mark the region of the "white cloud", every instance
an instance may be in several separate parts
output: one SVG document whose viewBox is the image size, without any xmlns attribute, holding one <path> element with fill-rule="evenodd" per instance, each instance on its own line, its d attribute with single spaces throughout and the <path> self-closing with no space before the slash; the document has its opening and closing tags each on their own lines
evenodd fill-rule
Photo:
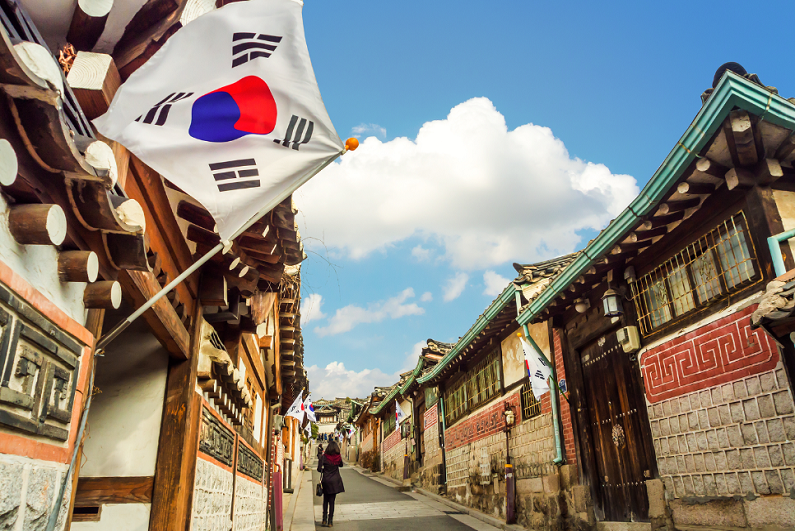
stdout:
<svg viewBox="0 0 795 531">
<path fill-rule="evenodd" d="M 351 397 L 364 398 L 369 396 L 375 386 L 387 387 L 398 381 L 400 373 L 414 368 L 422 348 L 426 345 L 424 340 L 413 345 L 410 352 L 406 354 L 403 366 L 393 374 L 387 374 L 379 369 L 364 369 L 358 372 L 346 368 L 342 362 L 335 361 L 330 363 L 324 368 L 313 365 L 307 368 L 308 377 L 312 394 L 315 401 L 320 398 Z"/>
<path fill-rule="evenodd" d="M 329 319 L 326 327 L 318 327 L 313 330 L 320 336 L 334 335 L 349 331 L 359 324 L 367 323 L 380 322 L 386 319 L 396 319 L 410 315 L 421 315 L 425 310 L 415 303 L 407 303 L 407 300 L 415 296 L 413 288 L 407 288 L 396 296 L 389 299 L 368 304 L 366 308 L 352 304 L 336 310 L 335 314 Z"/>
<path fill-rule="evenodd" d="M 421 245 L 417 245 L 412 249 L 411 253 L 414 258 L 421 262 L 430 260 L 431 255 L 431 250 L 425 248 Z"/>
<path fill-rule="evenodd" d="M 446 280 L 443 286 L 443 299 L 446 303 L 459 297 L 463 292 L 469 279 L 469 275 L 463 272 L 458 272 L 452 277 Z"/>
<path fill-rule="evenodd" d="M 433 296 L 431 292 L 425 292 L 421 295 L 420 300 L 422 302 L 429 302 L 433 300 Z"/>
<path fill-rule="evenodd" d="M 319 237 L 336 253 L 358 259 L 413 236 L 441 245 L 442 256 L 458 270 L 486 269 L 509 261 L 530 262 L 573 251 L 580 245 L 577 230 L 602 228 L 638 194 L 637 182 L 628 175 L 613 175 L 606 166 L 573 158 L 549 128 L 527 123 L 509 132 L 504 118 L 487 98 L 475 98 L 454 107 L 445 119 L 424 123 L 414 141 L 403 137 L 384 142 L 374 137 L 367 138 L 355 152 L 349 153 L 298 190 L 303 214 L 302 235 Z"/>
<path fill-rule="evenodd" d="M 510 280 L 496 273 L 494 270 L 484 271 L 483 278 L 485 288 L 482 294 L 495 297 L 503 292 L 506 286 L 509 284 Z"/>
<path fill-rule="evenodd" d="M 372 123 L 368 124 L 362 123 L 352 128 L 352 133 L 356 138 L 360 138 L 365 135 L 374 135 L 381 138 L 385 140 L 387 132 L 385 128 L 377 124 Z"/>
<path fill-rule="evenodd" d="M 304 326 L 308 325 L 312 321 L 323 320 L 327 316 L 321 311 L 323 300 L 323 296 L 317 293 L 313 293 L 306 297 L 302 298 L 300 310 L 301 314 L 301 325 Z"/>
</svg>

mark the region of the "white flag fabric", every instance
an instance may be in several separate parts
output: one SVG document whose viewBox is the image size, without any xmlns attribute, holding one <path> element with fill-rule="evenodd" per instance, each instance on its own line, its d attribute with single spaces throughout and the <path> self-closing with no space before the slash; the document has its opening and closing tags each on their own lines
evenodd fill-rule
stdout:
<svg viewBox="0 0 795 531">
<path fill-rule="evenodd" d="M 285 198 L 323 166 L 342 152 L 343 146 L 328 116 L 318 88 L 307 49 L 302 20 L 302 2 L 298 0 L 259 0 L 250 2 L 235 2 L 201 16 L 181 29 L 119 88 L 107 113 L 93 121 L 101 134 L 124 145 L 137 157 L 201 203 L 216 220 L 220 236 L 226 240 L 272 200 Z"/>
<path fill-rule="evenodd" d="M 303 401 L 302 391 L 290 407 L 286 413 L 284 417 L 292 417 L 298 419 L 299 423 L 303 423 L 305 413 Z"/>
<path fill-rule="evenodd" d="M 396 412 L 396 428 L 404 419 L 408 418 L 408 415 L 404 412 L 400 406 L 400 405 L 397 400 L 395 400 Z"/>
<path fill-rule="evenodd" d="M 550 390 L 548 380 L 551 376 L 551 369 L 544 359 L 540 358 L 541 354 L 536 351 L 524 338 L 520 338 L 522 344 L 525 360 L 527 370 L 534 396 L 538 399 Z"/>
<path fill-rule="evenodd" d="M 309 394 L 304 402 L 304 410 L 307 417 L 311 422 L 317 422 L 316 417 L 312 403 Z"/>
</svg>

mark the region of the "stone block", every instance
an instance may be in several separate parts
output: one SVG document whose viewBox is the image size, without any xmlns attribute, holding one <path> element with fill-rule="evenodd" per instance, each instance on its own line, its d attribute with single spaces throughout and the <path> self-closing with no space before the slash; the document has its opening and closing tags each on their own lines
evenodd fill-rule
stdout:
<svg viewBox="0 0 795 531">
<path fill-rule="evenodd" d="M 667 420 L 669 420 L 670 433 L 673 435 L 680 433 L 681 429 L 680 430 L 679 418 L 678 416 L 674 416 Z"/>
<path fill-rule="evenodd" d="M 19 463 L 4 463 L 0 462 L 0 492 L 4 493 L 0 497 L 0 529 L 14 529 L 18 516 L 18 511 L 21 504 L 23 465 Z"/>
<path fill-rule="evenodd" d="M 685 453 L 688 451 L 688 447 L 687 440 L 685 435 L 677 435 L 678 445 L 681 453 Z"/>
<path fill-rule="evenodd" d="M 685 473 L 687 469 L 684 456 L 680 455 L 678 455 L 677 457 L 676 455 L 677 470 L 681 473 Z"/>
<path fill-rule="evenodd" d="M 723 476 L 726 483 L 726 487 L 729 494 L 741 494 L 740 484 L 736 473 L 730 473 Z"/>
<path fill-rule="evenodd" d="M 727 433 L 725 428 L 720 428 L 716 430 L 718 446 L 720 448 L 728 448 L 730 445 Z"/>
<path fill-rule="evenodd" d="M 744 448 L 740 450 L 740 454 L 742 463 L 742 468 L 748 470 L 756 468 L 756 463 L 755 465 L 753 450 L 749 448 Z"/>
<path fill-rule="evenodd" d="M 702 451 L 707 449 L 708 447 L 708 443 L 707 439 L 706 434 L 705 432 L 698 432 L 696 435 L 697 445 L 698 443 L 698 449 Z"/>
<path fill-rule="evenodd" d="M 699 393 L 700 399 L 700 403 L 702 408 L 707 408 L 711 406 L 712 405 L 711 398 L 711 394 L 709 390 L 704 390 Z"/>
<path fill-rule="evenodd" d="M 693 476 L 683 476 L 682 480 L 684 485 L 685 496 L 693 496 L 695 493 L 693 485 Z"/>
<path fill-rule="evenodd" d="M 795 466 L 795 443 L 787 442 L 781 446 L 785 463 L 790 466 Z"/>
<path fill-rule="evenodd" d="M 717 488 L 715 479 L 712 474 L 708 474 L 703 476 L 704 485 L 705 491 L 707 496 L 717 496 Z"/>
<path fill-rule="evenodd" d="M 738 381 L 733 383 L 733 389 L 735 397 L 740 399 L 745 398 L 748 396 L 744 381 Z"/>
<path fill-rule="evenodd" d="M 779 392 L 772 395 L 774 403 L 776 413 L 779 415 L 784 415 L 793 413 L 794 407 L 792 398 L 790 395 L 789 391 L 786 390 Z"/>
<path fill-rule="evenodd" d="M 673 480 L 675 496 L 679 498 L 684 497 L 686 494 L 682 477 L 680 476 L 676 476 L 672 478 Z"/>
<path fill-rule="evenodd" d="M 744 445 L 744 442 L 740 427 L 737 425 L 733 425 L 726 428 L 730 445 L 733 447 L 738 448 Z"/>
<path fill-rule="evenodd" d="M 536 493 L 543 492 L 544 488 L 542 478 L 538 477 L 536 478 L 530 478 L 528 481 L 528 487 L 530 491 Z"/>
<path fill-rule="evenodd" d="M 784 369 L 776 369 L 776 375 L 777 383 L 779 388 L 784 389 L 788 388 L 788 381 Z"/>
<path fill-rule="evenodd" d="M 662 436 L 667 436 L 671 433 L 669 421 L 666 417 L 665 419 L 660 420 L 660 432 Z"/>
<path fill-rule="evenodd" d="M 726 450 L 727 468 L 730 470 L 738 470 L 742 468 L 742 463 L 740 453 L 738 449 Z"/>
<path fill-rule="evenodd" d="M 654 441 L 659 443 L 659 451 L 660 455 L 668 455 L 670 452 L 670 450 L 667 438 L 662 438 L 657 441 Z"/>
<path fill-rule="evenodd" d="M 568 465 L 564 465 L 559 468 L 560 481 L 560 485 L 562 489 L 570 489 L 578 483 L 578 472 L 577 465 L 570 464 Z"/>
<path fill-rule="evenodd" d="M 770 494 L 770 490 L 768 485 L 766 479 L 765 475 L 763 471 L 751 471 L 751 477 L 753 481 L 755 491 L 759 494 Z"/>
<path fill-rule="evenodd" d="M 662 481 L 658 479 L 654 479 L 645 481 L 649 503 L 649 518 L 656 518 L 665 516 L 664 486 Z"/>
<path fill-rule="evenodd" d="M 543 488 L 546 493 L 555 493 L 560 491 L 560 480 L 559 476 L 555 473 L 548 475 L 543 477 Z"/>
<path fill-rule="evenodd" d="M 744 500 L 745 510 L 749 526 L 756 528 L 768 526 L 776 526 L 782 528 L 790 528 L 795 527 L 795 500 L 787 497 L 773 497 L 769 498 L 757 498 L 753 500 Z"/>
<path fill-rule="evenodd" d="M 795 417 L 785 417 L 781 419 L 784 426 L 785 435 L 788 440 L 795 440 Z"/>
<path fill-rule="evenodd" d="M 765 470 L 764 472 L 771 494 L 783 494 L 784 490 L 782 482 L 778 470 Z"/>
<path fill-rule="evenodd" d="M 701 408 L 701 402 L 698 393 L 694 393 L 690 395 L 690 409 L 693 410 L 697 410 Z"/>
<path fill-rule="evenodd" d="M 792 492 L 795 488 L 795 471 L 792 469 L 781 469 L 780 471 L 781 477 L 785 492 Z"/>
<path fill-rule="evenodd" d="M 753 424 L 748 423 L 741 425 L 741 429 L 743 437 L 744 445 L 753 445 L 758 443 L 758 439 L 756 431 Z"/>
<path fill-rule="evenodd" d="M 690 409 L 690 402 L 689 397 L 685 396 L 679 398 L 679 408 L 681 413 L 686 413 L 691 410 Z"/>
<path fill-rule="evenodd" d="M 746 522 L 742 502 L 733 500 L 717 500 L 702 504 L 688 504 L 681 500 L 673 500 L 670 504 L 672 515 L 675 525 L 682 526 L 737 527 L 744 527 Z"/>
<path fill-rule="evenodd" d="M 705 471 L 704 455 L 702 454 L 695 454 L 694 459 L 695 471 L 701 473 Z"/>
<path fill-rule="evenodd" d="M 694 459 L 693 455 L 685 455 L 684 457 L 686 468 L 685 467 L 686 472 L 691 473 L 695 472 L 695 468 Z"/>
<path fill-rule="evenodd" d="M 763 468 L 767 468 L 771 466 L 771 462 L 766 447 L 757 447 L 753 449 L 756 463 L 757 467 Z"/>
<path fill-rule="evenodd" d="M 773 399 L 772 395 L 766 395 L 758 396 L 757 401 L 761 418 L 771 418 L 776 416 L 776 410 Z"/>
<path fill-rule="evenodd" d="M 654 405 L 652 409 L 653 415 L 652 419 L 653 418 L 658 419 L 662 417 L 663 415 L 662 405 L 658 403 Z"/>
<path fill-rule="evenodd" d="M 724 476 L 723 474 L 716 474 L 714 475 L 716 486 L 718 496 L 726 496 L 729 494 Z"/>
<path fill-rule="evenodd" d="M 730 404 L 730 408 L 732 420 L 735 423 L 744 421 L 744 415 L 742 406 L 742 402 L 734 402 Z"/>
<path fill-rule="evenodd" d="M 721 425 L 727 425 L 732 423 L 730 408 L 729 404 L 722 404 L 717 408 L 720 422 Z"/>
<path fill-rule="evenodd" d="M 590 498 L 590 494 L 588 488 L 581 485 L 577 485 L 572 488 L 572 495 L 575 512 L 579 513 L 583 513 L 587 512 L 588 504 Z"/>
<path fill-rule="evenodd" d="M 740 484 L 741 495 L 742 494 L 754 493 L 754 485 L 749 472 L 738 472 L 738 477 Z"/>
<path fill-rule="evenodd" d="M 26 496 L 26 509 L 24 519 L 23 529 L 28 530 L 39 530 L 43 531 L 47 525 L 47 520 L 52 507 L 53 500 L 59 487 L 58 480 L 59 474 L 54 469 L 35 467 L 30 471 Z"/>
<path fill-rule="evenodd" d="M 749 396 L 757 395 L 761 393 L 761 388 L 760 383 L 758 377 L 754 376 L 746 380 L 746 386 Z"/>
<path fill-rule="evenodd" d="M 651 427 L 652 435 L 655 438 L 659 438 L 660 436 L 659 423 L 660 422 L 655 420 L 650 422 Z"/>
<path fill-rule="evenodd" d="M 751 421 L 757 420 L 761 418 L 758 404 L 756 398 L 751 398 L 743 401 L 743 408 L 746 420 Z"/>
<path fill-rule="evenodd" d="M 720 404 L 723 400 L 721 391 L 719 387 L 715 387 L 710 390 L 712 399 L 712 405 L 716 405 Z"/>
<path fill-rule="evenodd" d="M 720 427 L 721 423 L 719 411 L 717 407 L 712 407 L 707 410 L 707 414 L 710 427 Z"/>
<path fill-rule="evenodd" d="M 678 440 L 676 437 L 671 437 L 667 439 L 667 443 L 669 448 L 670 453 L 675 454 L 676 454 L 680 453 L 679 449 Z"/>
<path fill-rule="evenodd" d="M 661 403 L 664 417 L 670 417 L 672 415 L 670 401 L 665 401 Z"/>
<path fill-rule="evenodd" d="M 668 401 L 670 405 L 670 415 L 677 416 L 680 412 L 680 403 L 678 399 L 673 399 Z"/>
<path fill-rule="evenodd" d="M 724 402 L 729 402 L 734 399 L 733 387 L 732 384 L 726 384 L 721 386 L 721 391 Z"/>
<path fill-rule="evenodd" d="M 760 382 L 761 388 L 763 392 L 769 392 L 776 389 L 776 384 L 775 375 L 771 372 L 760 375 Z"/>
<path fill-rule="evenodd" d="M 704 463 L 706 471 L 710 472 L 714 472 L 716 470 L 716 466 L 714 456 L 712 453 L 705 453 L 704 456 Z"/>
<path fill-rule="evenodd" d="M 706 429 L 710 427 L 710 424 L 707 411 L 706 409 L 702 409 L 698 411 L 699 425 L 701 429 Z"/>
<path fill-rule="evenodd" d="M 692 476 L 693 484 L 694 491 L 697 496 L 703 496 L 706 494 L 704 486 L 703 477 L 699 475 Z"/>
<path fill-rule="evenodd" d="M 783 442 L 788 438 L 786 432 L 783 422 L 783 420 L 779 418 L 774 418 L 776 419 L 771 419 L 766 422 L 770 442 Z"/>
</svg>

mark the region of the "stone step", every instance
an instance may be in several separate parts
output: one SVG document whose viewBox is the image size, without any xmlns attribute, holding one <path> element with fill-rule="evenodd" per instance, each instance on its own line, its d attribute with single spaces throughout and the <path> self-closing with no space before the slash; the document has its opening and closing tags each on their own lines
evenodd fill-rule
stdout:
<svg viewBox="0 0 795 531">
<path fill-rule="evenodd" d="M 651 523 L 647 522 L 614 522 L 602 521 L 597 523 L 597 531 L 652 531 Z"/>
</svg>

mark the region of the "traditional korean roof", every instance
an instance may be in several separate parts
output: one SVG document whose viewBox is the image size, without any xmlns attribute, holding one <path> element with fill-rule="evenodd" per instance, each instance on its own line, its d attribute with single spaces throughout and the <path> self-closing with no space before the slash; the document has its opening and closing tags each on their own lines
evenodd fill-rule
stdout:
<svg viewBox="0 0 795 531">
<path fill-rule="evenodd" d="M 751 316 L 751 328 L 762 328 L 777 340 L 795 331 L 795 269 L 787 272 L 783 275 L 768 283 L 757 308 Z"/>
<path fill-rule="evenodd" d="M 780 96 L 775 88 L 762 85 L 756 75 L 722 69 L 715 75 L 719 80 L 712 89 L 705 92 L 703 106 L 691 124 L 640 193 L 623 212 L 598 234 L 548 286 L 523 308 L 517 320 L 522 325 L 563 310 L 577 297 L 584 294 L 609 271 L 631 259 L 658 241 L 666 242 L 666 236 L 684 219 L 697 211 L 717 188 L 725 184 L 730 190 L 739 185 L 738 171 L 753 183 L 766 184 L 783 176 L 782 167 L 791 167 L 795 152 L 792 133 L 795 129 L 795 103 Z M 760 152 L 769 158 L 759 159 Z"/>
</svg>

